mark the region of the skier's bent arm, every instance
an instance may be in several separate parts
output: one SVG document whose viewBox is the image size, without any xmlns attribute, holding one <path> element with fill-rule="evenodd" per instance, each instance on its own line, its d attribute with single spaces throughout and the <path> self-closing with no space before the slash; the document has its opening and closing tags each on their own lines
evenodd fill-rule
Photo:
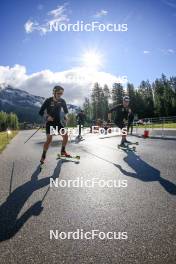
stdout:
<svg viewBox="0 0 176 264">
<path fill-rule="evenodd" d="M 39 115 L 43 116 L 46 109 L 47 108 L 48 100 L 46 99 L 41 107 L 39 111 Z"/>
<path fill-rule="evenodd" d="M 53 121 L 53 117 L 49 115 L 46 113 L 45 112 L 46 108 L 47 109 L 48 104 L 48 100 L 47 98 L 41 107 L 39 111 L 39 115 L 44 116 L 44 118 L 48 121 Z"/>
</svg>

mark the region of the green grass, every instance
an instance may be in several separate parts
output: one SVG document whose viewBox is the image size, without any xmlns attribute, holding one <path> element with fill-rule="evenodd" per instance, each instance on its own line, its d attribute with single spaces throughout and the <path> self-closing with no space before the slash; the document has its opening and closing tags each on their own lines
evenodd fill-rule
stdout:
<svg viewBox="0 0 176 264">
<path fill-rule="evenodd" d="M 155 124 L 151 125 L 153 124 L 142 125 L 138 125 L 139 128 L 146 128 L 144 127 L 149 128 L 162 128 L 163 127 L 162 123 L 160 124 Z M 176 123 L 164 123 L 164 128 L 175 128 L 176 130 Z"/>
<path fill-rule="evenodd" d="M 7 132 L 0 132 L 0 153 L 5 149 L 6 145 L 10 142 L 13 137 L 15 137 L 18 132 L 19 131 L 11 131 L 11 134 L 8 135 Z"/>
</svg>

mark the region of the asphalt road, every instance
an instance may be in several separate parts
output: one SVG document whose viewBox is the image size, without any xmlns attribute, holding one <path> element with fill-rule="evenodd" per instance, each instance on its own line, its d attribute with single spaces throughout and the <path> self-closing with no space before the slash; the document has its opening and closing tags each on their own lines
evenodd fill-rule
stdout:
<svg viewBox="0 0 176 264">
<path fill-rule="evenodd" d="M 23 144 L 33 131 L 21 131 L 12 141 L 0 156 L 0 257 L 0 264 L 41 263 L 64 263 L 69 264 L 76 263 L 80 264 L 87 263 L 105 264 L 118 263 L 130 264 L 134 263 L 145 264 L 176 264 L 176 233 L 175 229 L 176 217 L 176 167 L 175 163 L 176 149 L 176 141 L 156 139 L 136 139 L 141 143 L 137 147 L 137 152 L 125 152 L 116 148 L 119 137 L 111 137 L 100 140 L 97 135 L 86 135 L 85 140 L 78 143 L 72 142 L 68 145 L 69 152 L 81 155 L 80 164 L 72 161 L 57 161 L 56 156 L 59 151 L 60 142 L 55 137 L 48 154 L 45 168 L 39 174 L 38 163 L 42 150 L 42 146 L 46 136 L 40 130 L 27 144 Z M 50 230 L 67 233 L 76 231 L 78 229 L 87 232 L 93 230 L 98 230 L 105 233 L 110 232 L 127 232 L 128 239 L 102 239 L 98 237 L 91 239 L 50 239 Z M 106 181 L 111 180 L 118 182 L 126 181 L 128 187 L 103 188 L 97 185 L 93 188 L 79 187 L 49 187 L 50 177 L 57 179 L 62 183 L 79 178 L 84 182 L 96 178 Z M 135 136 L 129 139 L 135 141 Z"/>
</svg>

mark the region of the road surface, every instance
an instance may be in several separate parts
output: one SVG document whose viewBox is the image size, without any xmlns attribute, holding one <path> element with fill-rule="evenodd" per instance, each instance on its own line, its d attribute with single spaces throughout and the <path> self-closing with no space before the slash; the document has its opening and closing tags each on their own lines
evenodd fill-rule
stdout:
<svg viewBox="0 0 176 264">
<path fill-rule="evenodd" d="M 46 167 L 39 174 L 38 163 L 42 150 L 45 134 L 40 131 L 28 142 L 24 146 L 24 142 L 34 131 L 21 131 L 11 142 L 0 156 L 0 184 L 1 188 L 0 195 L 0 264 L 40 263 L 45 264 L 51 263 L 86 264 L 92 263 L 101 264 L 121 263 L 126 264 L 136 263 L 143 264 L 176 264 L 176 233 L 175 229 L 176 215 L 176 167 L 175 163 L 176 149 L 176 141 L 156 139 L 136 139 L 141 143 L 137 147 L 137 152 L 125 152 L 116 148 L 119 137 L 112 137 L 101 139 L 96 135 L 86 135 L 85 140 L 78 143 L 70 142 L 68 148 L 69 152 L 81 155 L 80 164 L 72 161 L 57 161 L 56 156 L 59 151 L 61 142 L 55 137 L 47 156 Z M 56 235 L 56 231 L 65 234 L 76 231 L 89 232 L 93 230 L 98 230 L 105 233 L 114 232 L 127 235 L 126 239 L 101 239 L 97 236 L 93 239 L 67 239 L 59 239 L 55 236 L 50 237 L 51 233 Z M 103 187 L 96 184 L 94 188 L 86 187 L 50 186 L 50 177 L 63 183 L 78 179 L 84 183 L 87 180 L 93 181 L 94 178 L 105 182 L 109 180 L 120 183 L 126 182 L 127 186 Z M 135 141 L 135 136 L 128 139 Z"/>
</svg>

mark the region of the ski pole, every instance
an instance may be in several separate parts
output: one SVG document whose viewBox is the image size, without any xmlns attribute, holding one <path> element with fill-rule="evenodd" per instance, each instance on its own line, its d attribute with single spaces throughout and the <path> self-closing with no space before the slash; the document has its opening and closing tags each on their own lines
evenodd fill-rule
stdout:
<svg viewBox="0 0 176 264">
<path fill-rule="evenodd" d="M 24 144 L 31 139 L 34 135 L 35 134 L 36 134 L 41 127 L 40 127 L 27 139 L 24 143 Z"/>
</svg>

